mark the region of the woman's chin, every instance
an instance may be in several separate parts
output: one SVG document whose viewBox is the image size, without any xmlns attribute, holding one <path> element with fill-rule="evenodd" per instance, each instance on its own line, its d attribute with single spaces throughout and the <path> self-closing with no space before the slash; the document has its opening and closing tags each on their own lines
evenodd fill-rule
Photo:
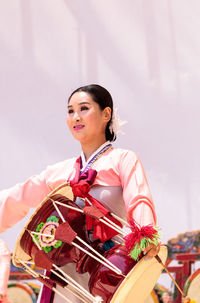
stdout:
<svg viewBox="0 0 200 303">
<path fill-rule="evenodd" d="M 85 141 L 86 140 L 85 136 L 86 137 L 85 135 L 80 133 L 81 132 L 77 133 L 79 132 L 75 133 L 72 134 L 75 140 L 77 140 L 81 143 Z"/>
</svg>

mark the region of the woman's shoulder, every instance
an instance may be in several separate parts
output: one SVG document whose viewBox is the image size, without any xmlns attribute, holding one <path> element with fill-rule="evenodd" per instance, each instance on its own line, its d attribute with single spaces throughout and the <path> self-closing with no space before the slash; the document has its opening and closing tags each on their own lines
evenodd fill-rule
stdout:
<svg viewBox="0 0 200 303">
<path fill-rule="evenodd" d="M 135 160 L 139 158 L 136 152 L 133 151 L 128 149 L 119 148 L 114 147 L 112 150 L 112 153 L 109 155 L 113 156 L 120 157 L 120 159 L 123 159 L 121 160 L 128 158 L 135 159 Z"/>
<path fill-rule="evenodd" d="M 75 157 L 72 158 L 63 160 L 62 160 L 53 164 L 51 164 L 47 166 L 47 170 L 57 170 L 65 168 L 63 169 L 65 169 L 73 167 L 77 158 Z"/>
</svg>

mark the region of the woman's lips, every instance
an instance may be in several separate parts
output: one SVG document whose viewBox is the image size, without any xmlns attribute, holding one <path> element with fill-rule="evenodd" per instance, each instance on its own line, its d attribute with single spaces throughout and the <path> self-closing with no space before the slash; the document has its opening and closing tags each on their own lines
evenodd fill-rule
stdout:
<svg viewBox="0 0 200 303">
<path fill-rule="evenodd" d="M 72 128 L 74 128 L 74 130 L 80 130 L 85 127 L 83 126 L 85 125 L 76 125 Z"/>
</svg>

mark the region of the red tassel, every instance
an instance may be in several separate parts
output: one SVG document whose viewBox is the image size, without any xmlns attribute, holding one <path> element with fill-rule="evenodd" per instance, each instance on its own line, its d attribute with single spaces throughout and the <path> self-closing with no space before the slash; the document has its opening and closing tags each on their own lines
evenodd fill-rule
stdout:
<svg viewBox="0 0 200 303">
<path fill-rule="evenodd" d="M 144 226 L 141 227 L 140 225 L 136 223 L 134 219 L 132 219 L 130 223 L 132 225 L 130 226 L 131 230 L 133 231 L 124 237 L 125 245 L 129 253 L 130 253 L 133 248 L 134 248 L 136 244 L 140 245 L 142 239 L 146 238 L 147 239 L 153 240 L 158 233 L 158 231 L 154 228 L 155 227 L 151 224 Z"/>
</svg>

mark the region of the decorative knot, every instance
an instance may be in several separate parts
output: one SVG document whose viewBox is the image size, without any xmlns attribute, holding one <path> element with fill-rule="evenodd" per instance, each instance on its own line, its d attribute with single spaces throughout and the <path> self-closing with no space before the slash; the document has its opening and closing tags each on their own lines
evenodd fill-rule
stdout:
<svg viewBox="0 0 200 303">
<path fill-rule="evenodd" d="M 89 183 L 83 180 L 81 180 L 77 183 L 75 183 L 71 182 L 70 184 L 72 188 L 73 193 L 75 197 L 80 197 L 84 198 L 89 192 L 91 188 L 89 184 L 87 184 Z"/>
</svg>

